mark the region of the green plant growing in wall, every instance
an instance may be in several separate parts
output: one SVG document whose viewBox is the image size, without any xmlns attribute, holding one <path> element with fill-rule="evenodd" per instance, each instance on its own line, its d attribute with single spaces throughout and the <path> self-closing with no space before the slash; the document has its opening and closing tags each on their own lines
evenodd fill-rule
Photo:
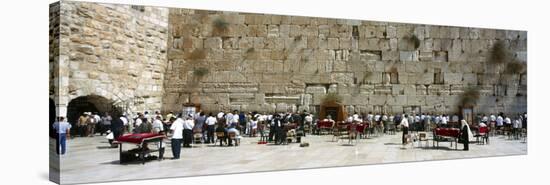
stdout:
<svg viewBox="0 0 550 185">
<path fill-rule="evenodd" d="M 510 61 L 510 54 L 504 42 L 504 41 L 499 40 L 493 45 L 490 51 L 490 55 L 488 58 L 488 63 L 495 64 L 502 64 L 507 62 Z"/>
<path fill-rule="evenodd" d="M 194 76 L 198 78 L 202 78 L 203 77 L 209 73 L 209 69 L 204 67 L 197 67 L 199 68 L 194 68 L 193 73 Z"/>
<path fill-rule="evenodd" d="M 294 38 L 294 42 L 298 42 L 302 40 L 303 38 L 303 36 L 301 35 L 296 36 Z"/>
<path fill-rule="evenodd" d="M 412 35 L 410 38 L 410 42 L 414 45 L 414 49 L 417 50 L 420 46 L 421 41 L 420 40 L 416 35 Z"/>
<path fill-rule="evenodd" d="M 213 33 L 218 35 L 223 33 L 227 31 L 229 26 L 229 23 L 224 19 L 220 17 L 219 17 L 215 19 L 214 18 L 213 25 Z"/>
<path fill-rule="evenodd" d="M 515 61 L 513 62 L 508 62 L 506 65 L 505 70 L 504 68 L 504 73 L 509 74 L 520 74 L 524 72 L 525 72 L 525 64 Z"/>
<path fill-rule="evenodd" d="M 467 87 L 461 95 L 460 97 L 460 101 L 463 106 L 474 106 L 476 105 L 478 101 L 480 96 L 480 92 L 478 88 L 476 87 Z"/>
<path fill-rule="evenodd" d="M 336 93 L 328 93 L 323 97 L 322 102 L 322 104 L 333 103 L 342 103 L 343 99 L 342 96 L 341 96 Z"/>
</svg>

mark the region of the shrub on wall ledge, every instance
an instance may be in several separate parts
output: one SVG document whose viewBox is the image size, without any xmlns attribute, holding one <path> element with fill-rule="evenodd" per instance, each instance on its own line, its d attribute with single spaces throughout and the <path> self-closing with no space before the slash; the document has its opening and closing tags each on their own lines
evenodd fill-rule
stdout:
<svg viewBox="0 0 550 185">
<path fill-rule="evenodd" d="M 505 68 L 504 73 L 509 74 L 520 74 L 525 72 L 525 64 L 520 62 L 514 62 L 516 61 L 507 63 Z"/>
<path fill-rule="evenodd" d="M 469 87 L 467 88 L 466 88 L 461 96 L 461 104 L 464 106 L 474 106 L 477 104 L 477 100 L 478 102 L 480 96 L 480 92 L 478 88 L 474 87 Z"/>
<path fill-rule="evenodd" d="M 228 26 L 229 24 L 225 19 L 218 17 L 213 22 L 213 34 L 221 34 L 227 31 L 228 30 Z"/>
<path fill-rule="evenodd" d="M 510 56 L 509 51 L 508 51 L 504 42 L 505 41 L 497 41 L 492 47 L 490 52 L 490 56 L 487 58 L 489 59 L 488 63 L 497 64 L 502 64 L 507 62 L 510 61 Z"/>
<path fill-rule="evenodd" d="M 210 71 L 206 68 L 202 67 L 197 67 L 199 68 L 195 68 L 193 72 L 193 75 L 196 77 L 200 78 L 208 74 L 209 72 Z"/>
<path fill-rule="evenodd" d="M 322 104 L 333 103 L 342 103 L 343 98 L 339 95 L 336 93 L 328 93 L 323 97 L 322 102 Z"/>
<path fill-rule="evenodd" d="M 414 36 L 411 36 L 410 41 L 414 46 L 414 49 L 417 50 L 419 48 L 420 44 L 420 40 L 416 35 L 412 35 Z"/>
</svg>

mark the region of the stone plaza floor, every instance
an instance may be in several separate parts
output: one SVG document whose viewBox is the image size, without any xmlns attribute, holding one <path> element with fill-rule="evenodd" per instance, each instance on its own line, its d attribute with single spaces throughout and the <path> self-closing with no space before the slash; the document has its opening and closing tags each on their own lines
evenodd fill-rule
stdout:
<svg viewBox="0 0 550 185">
<path fill-rule="evenodd" d="M 60 157 L 61 175 L 61 183 L 79 183 L 176 177 L 235 173 L 327 167 L 421 161 L 514 155 L 527 155 L 527 144 L 521 140 L 510 140 L 502 136 L 495 136 L 490 138 L 490 144 L 483 145 L 471 143 L 469 151 L 462 151 L 463 145 L 459 143 L 457 151 L 448 142 L 440 143 L 439 148 L 434 148 L 430 140 L 428 146 L 410 146 L 402 147 L 401 142 L 401 133 L 399 132 L 394 135 L 373 136 L 367 139 L 362 139 L 354 146 L 347 145 L 347 141 L 333 142 L 331 135 L 310 135 L 301 139 L 311 145 L 307 147 L 300 147 L 296 142 L 288 145 L 261 145 L 257 144 L 259 137 L 254 138 L 244 137 L 239 147 L 221 147 L 210 144 L 197 144 L 190 148 L 182 148 L 180 160 L 170 160 L 172 156 L 170 145 L 168 140 L 164 161 L 155 160 L 144 163 L 119 164 L 119 148 L 108 148 L 108 143 L 104 136 L 98 136 L 90 138 L 75 138 L 68 141 L 68 153 Z M 132 148 L 130 144 L 125 144 L 124 150 Z M 51 157 L 56 161 L 54 151 L 50 151 Z"/>
</svg>

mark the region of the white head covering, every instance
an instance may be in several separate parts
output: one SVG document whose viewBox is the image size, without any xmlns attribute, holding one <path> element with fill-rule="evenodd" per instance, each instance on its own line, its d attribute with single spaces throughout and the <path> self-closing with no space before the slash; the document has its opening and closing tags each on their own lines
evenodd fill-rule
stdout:
<svg viewBox="0 0 550 185">
<path fill-rule="evenodd" d="M 469 139 L 469 140 L 473 140 L 474 138 L 474 137 L 467 122 L 465 120 L 461 120 L 461 130 L 465 125 L 467 128 Z"/>
</svg>

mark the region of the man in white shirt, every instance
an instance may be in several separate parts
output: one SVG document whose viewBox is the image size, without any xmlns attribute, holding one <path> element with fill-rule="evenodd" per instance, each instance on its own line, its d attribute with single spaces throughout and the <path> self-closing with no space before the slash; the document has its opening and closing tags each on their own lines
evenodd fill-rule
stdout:
<svg viewBox="0 0 550 185">
<path fill-rule="evenodd" d="M 448 119 L 446 115 L 445 114 L 441 117 L 441 121 L 440 121 L 442 126 L 444 127 L 448 127 L 447 126 Z"/>
<path fill-rule="evenodd" d="M 192 130 L 194 126 L 194 122 L 193 117 L 192 115 L 188 115 L 186 119 L 183 124 L 183 147 L 190 148 L 191 148 L 191 145 L 193 134 Z"/>
<path fill-rule="evenodd" d="M 229 113 L 225 115 L 226 125 L 227 126 L 229 126 L 231 123 L 233 119 L 234 115 L 231 113 Z"/>
<path fill-rule="evenodd" d="M 135 121 L 135 127 L 139 127 L 143 122 L 143 120 L 144 116 L 140 113 L 138 113 L 138 116 Z"/>
<path fill-rule="evenodd" d="M 508 117 L 506 117 L 505 120 L 505 122 L 507 126 L 511 126 L 512 122 L 510 118 Z"/>
<path fill-rule="evenodd" d="M 240 116 L 235 112 L 231 118 L 232 118 L 230 122 L 231 125 L 235 125 L 235 127 L 239 126 L 239 124 Z"/>
<path fill-rule="evenodd" d="M 403 134 L 402 135 L 402 143 L 404 146 L 407 142 L 406 137 L 408 134 L 408 130 L 409 126 L 408 117 L 410 116 L 406 115 L 405 115 L 403 119 L 402 119 L 400 124 L 402 127 Z"/>
<path fill-rule="evenodd" d="M 206 143 L 213 143 L 215 142 L 214 137 L 215 126 L 217 122 L 217 120 L 213 115 L 211 112 L 205 122 L 207 126 L 207 139 Z"/>
<path fill-rule="evenodd" d="M 160 133 L 164 131 L 163 124 L 161 120 L 162 120 L 162 117 L 158 115 L 157 115 L 154 120 L 152 125 L 152 129 L 153 133 Z"/>
<path fill-rule="evenodd" d="M 181 145 L 181 141 L 183 137 L 183 123 L 184 121 L 180 118 L 171 117 L 170 119 L 171 125 L 170 129 L 172 132 L 171 145 L 173 156 L 174 156 L 173 159 L 179 159 L 180 157 Z"/>
<path fill-rule="evenodd" d="M 519 137 L 519 130 L 521 127 L 521 123 L 520 118 L 516 118 L 518 119 L 514 119 L 512 127 L 513 127 L 513 131 L 512 129 L 513 133 L 514 139 L 518 139 Z"/>
<path fill-rule="evenodd" d="M 503 117 L 499 115 L 496 119 L 496 125 L 499 130 L 503 125 L 503 121 L 504 121 Z"/>
<path fill-rule="evenodd" d="M 372 125 L 373 123 L 373 116 L 372 112 L 369 112 L 367 116 L 367 122 Z"/>
<path fill-rule="evenodd" d="M 311 114 L 307 114 L 305 118 L 304 117 L 305 123 L 305 124 L 309 126 L 309 132 L 312 133 L 313 125 L 314 127 L 313 122 L 313 118 Z"/>
<path fill-rule="evenodd" d="M 66 152 L 66 140 L 70 138 L 70 133 L 71 125 L 67 122 L 66 122 L 64 117 L 59 117 L 57 123 L 56 121 L 53 125 L 54 130 L 55 129 L 57 134 L 56 141 L 56 152 L 59 156 L 59 154 L 64 155 Z"/>
<path fill-rule="evenodd" d="M 482 123 L 488 124 L 488 122 L 489 118 L 484 114 L 482 116 L 481 122 L 484 122 Z"/>
<path fill-rule="evenodd" d="M 126 130 L 129 130 L 128 125 L 129 127 L 129 122 L 127 118 L 125 118 L 127 117 L 123 115 L 118 118 L 122 121 L 125 131 Z M 124 130 L 122 131 L 123 133 L 124 131 Z"/>
</svg>

